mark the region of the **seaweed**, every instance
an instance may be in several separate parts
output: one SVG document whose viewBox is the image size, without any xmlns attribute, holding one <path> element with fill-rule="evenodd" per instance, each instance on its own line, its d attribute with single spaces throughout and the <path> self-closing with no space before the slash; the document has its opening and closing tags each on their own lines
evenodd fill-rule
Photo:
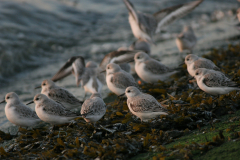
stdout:
<svg viewBox="0 0 240 160">
<path fill-rule="evenodd" d="M 173 79 L 167 82 L 159 82 L 155 84 L 146 84 L 139 82 L 142 91 L 153 96 L 168 110 L 170 114 L 166 116 L 160 116 L 148 122 L 142 122 L 129 111 L 125 100 L 119 100 L 116 96 L 110 95 L 106 98 L 108 108 L 104 117 L 97 123 L 97 127 L 87 123 L 82 118 L 78 118 L 70 125 L 63 125 L 49 133 L 51 127 L 47 125 L 42 128 L 31 130 L 20 128 L 20 135 L 16 136 L 5 133 L 0 130 L 0 143 L 11 140 L 11 144 L 5 146 L 0 148 L 0 159 L 16 159 L 15 157 L 22 159 L 92 159 L 100 158 L 101 159 L 128 159 L 142 153 L 157 153 L 151 157 L 155 160 L 160 159 L 190 159 L 197 154 L 204 154 L 216 147 L 220 146 L 229 141 L 240 139 L 240 132 L 236 129 L 239 125 L 240 118 L 236 116 L 228 121 L 235 124 L 221 130 L 216 130 L 216 125 L 219 121 L 220 116 L 228 115 L 236 113 L 239 109 L 240 99 L 239 91 L 234 91 L 215 100 L 211 95 L 206 94 L 199 89 L 193 90 L 195 84 L 187 82 L 188 73 L 186 71 L 186 66 L 184 65 L 180 72 L 172 77 Z M 235 81 L 240 84 L 240 62 L 239 45 L 229 45 L 227 49 L 214 49 L 209 53 L 203 56 L 214 61 L 217 65 Z M 196 134 L 203 134 L 214 133 L 213 138 L 204 137 L 204 142 L 199 142 L 187 140 L 184 144 L 174 144 L 180 138 L 193 133 L 193 130 L 197 130 Z M 212 126 L 209 130 L 205 126 Z M 172 144 L 174 145 L 167 147 Z"/>
</svg>

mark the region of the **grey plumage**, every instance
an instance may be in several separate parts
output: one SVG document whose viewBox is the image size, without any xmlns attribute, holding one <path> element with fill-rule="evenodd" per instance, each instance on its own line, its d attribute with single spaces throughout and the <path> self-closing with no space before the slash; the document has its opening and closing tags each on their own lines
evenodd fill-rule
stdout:
<svg viewBox="0 0 240 160">
<path fill-rule="evenodd" d="M 17 94 L 13 92 L 11 92 L 7 94 L 6 93 L 5 100 L 0 103 L 7 102 L 7 103 L 5 106 L 5 113 L 8 120 L 12 123 L 22 127 L 32 127 L 37 124 L 41 121 L 37 115 L 36 112 L 31 109 L 21 102 Z"/>
<path fill-rule="evenodd" d="M 156 60 L 152 59 L 150 60 L 148 60 L 144 62 L 146 64 L 144 68 L 146 71 L 156 74 L 161 74 L 173 71 L 173 70 L 162 64 L 160 64 L 162 63 Z"/>
<path fill-rule="evenodd" d="M 198 56 L 193 54 L 190 54 L 185 57 L 185 64 L 187 65 L 187 69 L 189 74 L 194 77 L 195 75 L 195 70 L 199 68 L 214 69 L 212 70 L 220 71 L 220 69 L 210 60 L 205 58 L 199 57 Z"/>
<path fill-rule="evenodd" d="M 113 73 L 113 78 L 112 76 L 111 81 L 116 87 L 121 88 L 125 88 L 129 86 L 133 86 L 138 87 L 138 86 L 135 81 L 135 79 L 131 76 L 132 75 L 124 71 L 121 72 L 119 72 Z"/>
<path fill-rule="evenodd" d="M 226 77 L 224 73 L 222 73 L 222 72 L 204 68 L 200 68 L 195 71 L 195 76 L 194 76 L 197 81 L 199 88 L 208 93 L 213 95 L 217 95 L 226 94 L 232 91 L 236 90 L 240 90 L 237 83 L 234 82 L 227 77 Z"/>
<path fill-rule="evenodd" d="M 147 54 L 143 52 L 140 52 L 136 54 L 134 58 L 135 62 L 135 70 L 139 77 L 144 81 L 150 83 L 155 83 L 159 81 L 159 80 L 164 81 L 168 79 L 169 79 L 169 77 L 177 72 L 176 70 L 172 69 L 169 68 L 160 62 L 152 58 Z"/>
<path fill-rule="evenodd" d="M 81 112 L 82 117 L 88 122 L 95 122 L 102 118 L 105 115 L 106 111 L 106 105 L 101 97 L 99 93 L 94 93 L 89 99 L 85 100 L 85 101 L 82 107 Z"/>
<path fill-rule="evenodd" d="M 72 112 L 68 110 L 60 103 L 56 102 L 53 100 L 48 98 L 46 95 L 42 94 L 37 94 L 34 98 L 33 103 L 34 101 L 35 105 L 36 112 L 39 118 L 44 121 L 51 124 L 56 125 L 68 123 L 75 118 L 79 117 L 78 114 Z"/>
<path fill-rule="evenodd" d="M 42 90 L 41 93 L 47 96 L 51 99 L 62 104 L 65 108 L 70 109 L 76 108 L 80 108 L 83 103 L 83 102 L 79 100 L 71 93 L 65 89 L 58 86 L 52 81 L 50 80 L 44 80 L 41 85 Z"/>
<path fill-rule="evenodd" d="M 120 66 L 114 63 L 111 63 L 106 66 L 106 70 L 107 74 L 106 75 L 106 79 L 107 85 L 110 90 L 117 95 L 120 95 L 124 93 L 126 88 L 129 86 L 134 86 L 138 87 L 138 86 L 135 81 L 131 74 L 128 73 L 121 69 Z"/>
<path fill-rule="evenodd" d="M 125 94 L 127 97 L 127 103 L 128 107 L 131 112 L 142 120 L 148 120 L 160 115 L 167 115 L 167 109 L 161 106 L 161 104 L 152 96 L 151 95 L 140 92 L 136 87 L 132 86 L 131 86 L 127 88 L 126 89 Z"/>
<path fill-rule="evenodd" d="M 224 73 L 218 71 L 208 70 L 208 73 L 204 75 L 204 77 L 203 82 L 209 87 L 219 87 L 223 86 L 230 87 L 236 87 L 239 85 L 235 82 L 234 82 L 227 77 L 226 77 Z"/>
<path fill-rule="evenodd" d="M 214 69 L 212 70 L 220 71 L 220 68 L 215 65 L 212 61 L 204 58 L 205 59 L 202 58 L 200 59 L 199 59 L 194 62 L 193 69 L 195 70 L 199 68 Z"/>
</svg>

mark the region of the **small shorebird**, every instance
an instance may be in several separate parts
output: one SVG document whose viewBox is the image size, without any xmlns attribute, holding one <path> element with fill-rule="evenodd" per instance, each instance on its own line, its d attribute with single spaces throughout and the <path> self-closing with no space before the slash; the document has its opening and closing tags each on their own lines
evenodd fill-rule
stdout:
<svg viewBox="0 0 240 160">
<path fill-rule="evenodd" d="M 158 80 L 164 81 L 168 79 L 169 79 L 170 76 L 178 72 L 172 69 L 169 69 L 169 68 L 158 61 L 152 58 L 147 54 L 143 52 L 140 52 L 136 54 L 134 58 L 135 62 L 135 70 L 139 77 L 144 81 L 148 83 L 154 83 L 160 81 Z"/>
<path fill-rule="evenodd" d="M 133 86 L 129 86 L 131 87 L 126 88 L 125 94 L 127 97 L 127 104 L 130 111 L 135 115 L 141 119 L 141 121 L 149 120 L 156 117 L 156 116 L 163 115 L 168 115 L 167 110 L 163 107 L 161 105 L 154 97 L 148 94 L 143 93 L 139 91 L 140 90 Z"/>
<path fill-rule="evenodd" d="M 240 89 L 238 86 L 238 84 L 232 81 L 227 77 L 226 77 L 224 73 L 222 73 L 222 72 L 204 68 L 200 68 L 195 71 L 195 76 L 194 76 L 200 89 L 212 95 L 216 95 L 216 96 L 229 93 L 230 92 L 236 90 L 240 90 Z"/>
<path fill-rule="evenodd" d="M 120 95 L 124 93 L 127 87 L 132 86 L 138 87 L 138 86 L 135 81 L 131 74 L 121 69 L 120 66 L 114 63 L 111 63 L 106 66 L 106 70 L 107 74 L 106 75 L 106 79 L 107 85 L 110 90 L 117 95 Z"/>
<path fill-rule="evenodd" d="M 8 103 L 5 105 L 5 113 L 8 120 L 12 123 L 18 126 L 23 127 L 32 127 L 39 123 L 42 120 L 37 116 L 36 112 L 31 109 L 21 102 L 17 94 L 13 92 L 9 92 L 11 93 L 6 94 L 5 98 L 6 99 L 1 102 L 0 103 L 4 103 L 4 102 Z"/>
<path fill-rule="evenodd" d="M 212 69 L 217 71 L 221 71 L 220 70 L 211 60 L 205 58 L 199 57 L 196 55 L 190 54 L 185 57 L 185 63 L 187 66 L 188 73 L 193 77 L 195 76 L 195 73 L 196 69 L 201 68 Z"/>
<path fill-rule="evenodd" d="M 182 32 L 182 33 L 179 34 L 176 39 L 176 43 L 178 48 L 180 52 L 183 52 L 183 50 L 189 50 L 191 54 L 192 52 L 192 51 L 197 42 L 197 39 L 191 26 L 185 26 Z"/>
<path fill-rule="evenodd" d="M 84 87 L 85 92 L 84 99 L 86 96 L 86 92 L 94 93 L 99 92 L 101 92 L 102 87 L 105 82 L 104 75 L 99 74 L 99 70 L 96 63 L 91 61 L 86 64 L 86 67 L 84 58 L 80 56 L 75 56 L 77 57 L 71 57 L 57 73 L 52 77 L 52 81 L 56 82 L 57 81 L 73 73 L 75 77 L 77 86 L 81 83 L 81 86 Z M 103 82 L 102 80 L 103 78 Z"/>
<path fill-rule="evenodd" d="M 95 123 L 99 120 L 105 115 L 106 111 L 106 105 L 103 100 L 100 94 L 101 93 L 93 93 L 89 99 L 85 100 L 82 106 L 81 110 L 81 114 L 83 118 L 84 118 L 86 122 L 93 122 L 95 127 Z"/>
<path fill-rule="evenodd" d="M 46 95 L 42 94 L 37 94 L 31 102 L 27 103 L 27 105 L 32 104 L 30 103 L 35 103 L 35 109 L 38 116 L 42 121 L 49 123 L 53 125 L 57 125 L 69 123 L 72 120 L 78 117 L 82 117 L 77 115 L 77 114 L 70 111 L 65 108 L 62 104 L 58 103 L 53 100 L 48 98 Z"/>
<path fill-rule="evenodd" d="M 50 80 L 44 80 L 41 85 L 41 86 L 35 88 L 42 88 L 41 93 L 45 95 L 49 98 L 55 101 L 60 103 L 67 109 L 81 108 L 81 107 L 83 103 L 82 101 L 78 100 L 75 96 L 65 89 L 58 86 L 52 81 Z"/>
<path fill-rule="evenodd" d="M 179 5 L 168 8 L 166 8 L 154 14 L 153 15 L 140 12 L 135 9 L 132 3 L 128 0 L 123 0 L 128 10 L 129 14 L 129 21 L 132 31 L 134 35 L 137 39 L 141 39 L 148 42 L 153 43 L 152 36 L 160 31 L 162 27 L 167 25 L 176 20 L 184 16 L 190 12 L 195 8 L 201 3 L 204 1 L 200 0 L 191 2 L 184 4 Z"/>
</svg>

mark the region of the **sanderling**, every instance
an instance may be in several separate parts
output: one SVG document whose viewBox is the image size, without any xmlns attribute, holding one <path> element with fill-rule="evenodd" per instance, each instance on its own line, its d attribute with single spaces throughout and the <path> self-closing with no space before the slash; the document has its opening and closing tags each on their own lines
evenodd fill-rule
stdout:
<svg viewBox="0 0 240 160">
<path fill-rule="evenodd" d="M 210 60 L 205 58 L 199 57 L 196 55 L 190 54 L 185 57 L 185 63 L 187 66 L 188 73 L 193 77 L 195 76 L 195 70 L 199 68 L 214 69 L 212 70 L 220 71 L 220 69 Z"/>
<path fill-rule="evenodd" d="M 60 103 L 56 102 L 53 100 L 48 98 L 46 95 L 42 94 L 37 94 L 31 102 L 27 103 L 27 105 L 32 104 L 30 103 L 35 103 L 35 110 L 39 118 L 43 121 L 49 123 L 53 125 L 57 125 L 69 123 L 72 120 L 78 117 L 81 117 L 74 113 L 68 110 Z"/>
<path fill-rule="evenodd" d="M 67 109 L 81 108 L 81 107 L 83 103 L 82 101 L 78 100 L 75 96 L 65 89 L 58 86 L 52 81 L 50 80 L 44 80 L 41 85 L 40 87 L 35 87 L 38 88 L 42 88 L 41 93 L 47 96 L 51 99 L 55 101 L 60 103 Z"/>
<path fill-rule="evenodd" d="M 102 60 L 100 64 L 100 67 L 104 70 L 109 63 L 115 63 L 120 65 L 118 66 L 122 67 L 120 68 L 127 72 L 130 72 L 130 68 L 129 64 L 123 62 L 127 62 L 134 59 L 134 55 L 138 52 L 140 51 L 134 50 L 117 50 L 119 51 L 114 51 L 107 54 L 105 56 Z"/>
<path fill-rule="evenodd" d="M 151 119 L 157 117 L 155 116 L 164 115 L 168 115 L 167 110 L 163 107 L 161 105 L 154 97 L 148 94 L 143 93 L 139 91 L 140 90 L 133 86 L 129 86 L 131 87 L 126 88 L 125 94 L 127 97 L 127 103 L 128 107 L 131 112 L 142 120 L 142 121 Z"/>
<path fill-rule="evenodd" d="M 94 93 L 102 91 L 101 90 L 104 83 L 105 85 L 105 81 L 104 78 L 101 77 L 102 76 L 104 77 L 104 75 L 99 74 L 97 64 L 94 62 L 88 62 L 85 67 L 85 62 L 84 58 L 80 56 L 76 56 L 69 59 L 64 65 L 52 78 L 53 81 L 57 81 L 73 73 L 75 77 L 77 86 L 81 83 L 81 86 L 84 88 L 85 92 L 84 99 L 86 96 L 86 92 Z"/>
<path fill-rule="evenodd" d="M 200 0 L 191 2 L 184 4 L 179 5 L 168 8 L 166 8 L 152 15 L 136 11 L 132 3 L 128 0 L 123 0 L 129 12 L 129 21 L 132 31 L 134 35 L 137 39 L 140 39 L 153 43 L 152 36 L 160 31 L 162 27 L 172 22 L 177 19 L 181 18 L 182 17 L 191 11 L 200 4 L 203 0 Z"/>
<path fill-rule="evenodd" d="M 4 102 L 8 103 L 5 105 L 5 113 L 8 120 L 12 123 L 18 126 L 23 127 L 32 127 L 39 123 L 41 120 L 34 111 L 21 102 L 17 94 L 13 92 L 9 92 L 11 93 L 6 94 L 5 98 L 6 99 L 1 102 L 0 103 L 4 103 Z"/>
<path fill-rule="evenodd" d="M 152 53 L 151 52 L 151 47 L 149 43 L 143 40 L 139 39 L 135 41 L 129 46 L 129 50 L 140 50 L 148 54 Z"/>
<path fill-rule="evenodd" d="M 81 114 L 83 118 L 84 118 L 86 122 L 93 122 L 94 124 L 104 116 L 106 112 L 106 105 L 103 100 L 100 94 L 101 93 L 93 93 L 89 99 L 85 100 L 82 106 L 81 110 Z"/>
<path fill-rule="evenodd" d="M 222 73 L 222 72 L 204 68 L 200 68 L 195 71 L 195 76 L 194 76 L 200 89 L 212 95 L 217 95 L 226 94 L 232 91 L 236 90 L 240 90 L 240 89 L 238 86 L 238 84 L 232 81 L 227 77 L 226 77 L 224 73 Z"/>
<path fill-rule="evenodd" d="M 176 39 L 176 43 L 178 48 L 180 52 L 183 52 L 183 50 L 189 50 L 191 54 L 192 52 L 192 50 L 195 45 L 196 45 L 197 41 L 197 39 L 191 26 L 185 26 L 182 32 L 182 33 L 179 34 Z"/>
<path fill-rule="evenodd" d="M 170 78 L 168 77 L 178 72 L 171 69 L 170 69 L 158 61 L 150 57 L 149 56 L 149 55 L 143 52 L 140 52 L 136 54 L 134 58 L 135 62 L 135 68 L 136 72 L 140 78 L 144 81 L 148 83 L 154 83 L 160 81 L 158 80 L 164 81 Z"/>
<path fill-rule="evenodd" d="M 107 74 L 106 75 L 106 79 L 107 85 L 110 90 L 117 95 L 120 95 L 124 93 L 126 88 L 130 86 L 134 86 L 138 87 L 138 86 L 135 81 L 131 74 L 121 69 L 120 66 L 114 63 L 111 63 L 106 66 L 106 70 Z"/>
</svg>

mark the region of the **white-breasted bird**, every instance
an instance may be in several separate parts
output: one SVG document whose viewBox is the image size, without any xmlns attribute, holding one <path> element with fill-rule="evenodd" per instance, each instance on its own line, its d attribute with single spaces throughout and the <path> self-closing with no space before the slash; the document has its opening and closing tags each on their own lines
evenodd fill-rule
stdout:
<svg viewBox="0 0 240 160">
<path fill-rule="evenodd" d="M 126 88 L 125 94 L 127 97 L 127 103 L 128 107 L 131 112 L 142 120 L 142 121 L 149 120 L 156 117 L 156 116 L 163 115 L 168 115 L 167 109 L 161 106 L 161 104 L 152 96 L 151 95 L 140 92 L 139 89 L 133 86 L 129 86 L 131 87 Z"/>
<path fill-rule="evenodd" d="M 131 74 L 121 69 L 120 66 L 114 63 L 111 63 L 106 66 L 106 79 L 107 85 L 110 90 L 117 95 L 120 95 L 124 93 L 127 87 L 132 86 L 138 87 L 138 86 Z"/>
<path fill-rule="evenodd" d="M 1 102 L 0 103 L 4 103 L 4 102 L 8 103 L 5 105 L 5 113 L 8 120 L 12 123 L 18 126 L 23 127 L 32 127 L 38 124 L 41 120 L 37 115 L 36 112 L 31 109 L 21 102 L 17 94 L 13 92 L 9 92 L 11 93 L 6 94 L 5 98 L 6 99 Z"/>
<path fill-rule="evenodd" d="M 37 94 L 31 102 L 27 103 L 27 105 L 32 104 L 30 103 L 35 103 L 35 110 L 39 118 L 43 121 L 49 123 L 53 125 L 59 125 L 63 124 L 70 123 L 70 121 L 78 117 L 82 117 L 75 113 L 68 110 L 60 103 L 58 103 L 53 100 L 48 98 L 46 95 L 42 94 Z"/>
<path fill-rule="evenodd" d="M 195 76 L 195 73 L 196 69 L 201 68 L 212 69 L 217 71 L 221 71 L 220 70 L 211 60 L 205 58 L 199 57 L 198 56 L 193 54 L 190 54 L 185 57 L 185 63 L 187 66 L 188 73 L 193 77 Z"/>
<path fill-rule="evenodd" d="M 80 112 L 82 116 L 85 120 L 87 122 L 94 123 L 94 124 L 104 116 L 106 112 L 106 105 L 103 100 L 100 94 L 101 93 L 93 93 L 89 99 L 85 100 L 83 104 Z"/>
<path fill-rule="evenodd" d="M 222 73 L 222 72 L 204 68 L 200 68 L 195 71 L 195 75 L 194 76 L 200 89 L 204 91 L 209 94 L 217 96 L 219 95 L 226 94 L 232 91 L 236 90 L 240 90 L 237 83 L 231 80 L 227 77 L 226 77 L 224 73 Z"/>
<path fill-rule="evenodd" d="M 135 70 L 139 77 L 144 81 L 148 83 L 154 83 L 160 81 L 158 80 L 164 81 L 168 79 L 169 79 L 170 76 L 178 72 L 177 70 L 171 69 L 164 65 L 160 62 L 152 58 L 147 54 L 143 52 L 140 52 L 136 54 L 134 58 L 135 62 Z"/>
</svg>

